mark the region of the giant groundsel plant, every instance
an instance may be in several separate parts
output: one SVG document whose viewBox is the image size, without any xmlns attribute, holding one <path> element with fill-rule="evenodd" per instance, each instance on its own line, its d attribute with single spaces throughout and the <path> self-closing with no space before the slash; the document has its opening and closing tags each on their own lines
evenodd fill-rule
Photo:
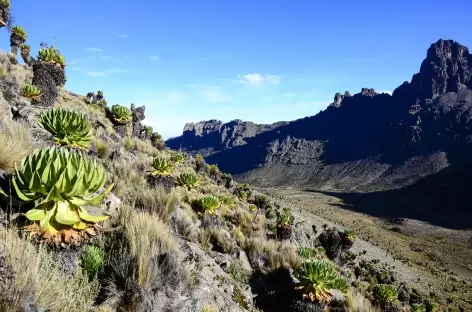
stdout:
<svg viewBox="0 0 472 312">
<path fill-rule="evenodd" d="M 69 228 L 83 230 L 97 222 L 106 220 L 108 216 L 95 216 L 89 215 L 84 207 L 85 205 L 98 206 L 113 187 L 113 183 L 104 191 L 100 193 L 106 182 L 106 174 L 103 167 L 83 153 L 71 150 L 54 147 L 50 148 L 37 149 L 22 161 L 20 169 L 15 168 L 15 174 L 12 182 L 18 196 L 21 200 L 28 202 L 36 201 L 36 206 L 25 214 L 30 221 L 39 221 L 40 231 L 43 236 L 55 235 L 59 230 Z"/>
</svg>

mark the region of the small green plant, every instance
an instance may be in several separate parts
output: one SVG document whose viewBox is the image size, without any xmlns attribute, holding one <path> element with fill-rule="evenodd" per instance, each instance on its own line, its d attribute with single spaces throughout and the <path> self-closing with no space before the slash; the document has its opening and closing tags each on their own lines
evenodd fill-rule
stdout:
<svg viewBox="0 0 472 312">
<path fill-rule="evenodd" d="M 292 213 L 290 208 L 285 207 L 282 211 L 278 217 L 277 222 L 280 225 L 286 226 L 291 224 Z"/>
<path fill-rule="evenodd" d="M 29 55 L 30 53 L 31 49 L 30 45 L 26 44 L 22 44 L 20 47 L 21 54 Z"/>
<path fill-rule="evenodd" d="M 439 307 L 438 303 L 435 302 L 428 298 L 423 301 L 423 302 L 426 309 L 426 312 L 437 312 L 439 311 Z"/>
<path fill-rule="evenodd" d="M 11 31 L 11 33 L 17 36 L 23 38 L 21 39 L 26 40 L 27 36 L 27 34 L 23 27 L 19 26 L 14 26 Z"/>
<path fill-rule="evenodd" d="M 87 246 L 82 253 L 81 258 L 81 266 L 87 274 L 90 280 L 95 279 L 105 263 L 105 252 L 101 248 L 94 246 Z"/>
<path fill-rule="evenodd" d="M 237 260 L 232 262 L 228 268 L 228 273 L 233 279 L 235 281 L 238 283 L 243 285 L 248 283 L 250 279 L 251 275 L 251 272 L 244 268 L 241 262 L 242 261 Z"/>
<path fill-rule="evenodd" d="M 218 198 L 222 203 L 223 204 L 228 206 L 231 207 L 235 206 L 236 202 L 234 198 L 230 196 L 219 196 Z"/>
<path fill-rule="evenodd" d="M 373 299 L 376 302 L 381 306 L 385 306 L 392 303 L 396 301 L 398 297 L 398 294 L 396 289 L 394 285 L 386 284 L 375 284 L 372 290 Z"/>
<path fill-rule="evenodd" d="M 152 136 L 153 132 L 153 127 L 151 126 L 146 126 L 145 128 L 145 132 L 147 136 Z"/>
<path fill-rule="evenodd" d="M 126 136 L 123 140 L 123 144 L 126 150 L 128 151 L 132 151 L 135 147 L 135 142 L 131 136 Z"/>
<path fill-rule="evenodd" d="M 153 160 L 152 165 L 154 169 L 151 173 L 151 174 L 155 176 L 158 175 L 169 175 L 172 171 L 174 167 L 173 166 L 172 162 L 165 158 L 159 157 L 155 157 Z"/>
<path fill-rule="evenodd" d="M 10 0 L 0 0 L 0 6 L 4 8 L 10 8 Z"/>
<path fill-rule="evenodd" d="M 123 125 L 129 123 L 132 119 L 132 113 L 130 109 L 126 107 L 119 105 L 113 105 L 110 110 L 110 111 L 112 118 L 115 123 Z"/>
<path fill-rule="evenodd" d="M 185 161 L 184 154 L 181 152 L 174 152 L 171 157 L 172 161 L 176 163 L 183 163 Z"/>
<path fill-rule="evenodd" d="M 248 210 L 251 212 L 255 212 L 258 211 L 258 207 L 257 206 L 253 204 L 249 204 L 248 206 Z"/>
<path fill-rule="evenodd" d="M 217 165 L 215 164 L 208 166 L 208 170 L 209 174 L 215 176 L 213 175 L 217 175 L 220 171 Z"/>
<path fill-rule="evenodd" d="M 329 303 L 332 297 L 331 290 L 333 289 L 337 289 L 343 292 L 347 291 L 347 282 L 339 276 L 331 265 L 331 264 L 325 261 L 321 260 L 310 259 L 303 262 L 295 271 L 296 276 L 300 282 L 296 289 L 303 293 L 303 296 L 313 302 L 320 302 Z"/>
<path fill-rule="evenodd" d="M 317 253 L 316 250 L 308 247 L 300 247 L 297 251 L 299 256 L 306 260 L 312 259 L 316 258 Z"/>
<path fill-rule="evenodd" d="M 177 186 L 178 185 L 183 186 L 190 190 L 194 189 L 196 186 L 200 184 L 201 180 L 198 178 L 196 174 L 192 173 L 188 172 L 190 173 L 183 173 L 179 175 L 176 179 Z"/>
<path fill-rule="evenodd" d="M 62 67 L 66 66 L 65 58 L 61 55 L 57 49 L 53 47 L 44 47 L 39 50 L 38 55 L 38 60 L 44 62 L 58 65 Z"/>
<path fill-rule="evenodd" d="M 249 185 L 250 184 L 243 183 L 245 184 L 239 184 L 236 186 L 236 190 L 239 197 L 240 198 L 244 200 L 245 200 L 251 196 L 252 191 Z"/>
<path fill-rule="evenodd" d="M 200 154 L 196 154 L 195 156 L 195 160 L 200 163 L 204 161 L 204 159 L 202 155 Z"/>
<path fill-rule="evenodd" d="M 61 145 L 65 145 L 80 149 L 87 150 L 90 148 L 90 144 L 94 137 L 92 125 L 86 116 L 73 111 L 71 111 L 60 108 L 58 109 L 52 109 L 40 114 L 38 121 L 39 126 L 53 135 L 56 143 Z"/>
<path fill-rule="evenodd" d="M 36 202 L 36 206 L 26 212 L 25 216 L 32 221 L 39 221 L 40 234 L 54 235 L 62 228 L 73 228 L 79 230 L 87 229 L 87 224 L 93 224 L 107 219 L 107 216 L 90 216 L 84 206 L 98 206 L 113 187 L 113 183 L 100 194 L 107 180 L 104 168 L 94 160 L 88 158 L 85 154 L 71 150 L 53 147 L 49 148 L 37 149 L 22 161 L 20 169 L 16 168 L 12 183 L 17 194 L 20 199 L 27 202 Z"/>
<path fill-rule="evenodd" d="M 347 239 L 351 241 L 353 241 L 355 238 L 355 234 L 353 230 L 348 229 L 344 231 L 344 234 Z"/>
<path fill-rule="evenodd" d="M 200 198 L 198 202 L 200 207 L 201 207 L 204 212 L 210 215 L 216 215 L 216 211 L 220 208 L 221 204 L 221 203 L 217 197 L 213 196 L 207 196 Z"/>
<path fill-rule="evenodd" d="M 34 102 L 38 102 L 40 99 L 41 95 L 41 91 L 38 86 L 27 84 L 22 89 L 22 95 L 27 98 Z"/>
<path fill-rule="evenodd" d="M 416 303 L 412 305 L 412 311 L 415 312 L 427 312 L 425 305 L 422 303 Z"/>
<path fill-rule="evenodd" d="M 159 133 L 155 132 L 151 134 L 151 141 L 155 142 L 159 141 L 162 141 L 162 137 Z"/>
</svg>

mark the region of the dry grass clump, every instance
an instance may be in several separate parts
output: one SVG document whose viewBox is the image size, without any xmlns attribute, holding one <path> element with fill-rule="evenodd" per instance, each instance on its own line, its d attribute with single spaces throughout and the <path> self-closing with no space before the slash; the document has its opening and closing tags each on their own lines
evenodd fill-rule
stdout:
<svg viewBox="0 0 472 312">
<path fill-rule="evenodd" d="M 216 309 L 210 305 L 206 304 L 205 303 L 202 307 L 201 312 L 216 312 Z"/>
<path fill-rule="evenodd" d="M 8 76 L 13 78 L 20 87 L 26 84 L 31 84 L 33 76 L 33 73 L 31 69 L 19 64 L 14 60 L 17 59 L 9 53 L 5 54 L 0 52 L 0 66 L 4 69 L 3 71 L 5 76 L 9 75 Z"/>
<path fill-rule="evenodd" d="M 192 242 L 197 242 L 198 238 L 199 228 L 196 226 L 194 221 L 191 216 L 186 209 L 176 208 L 174 216 L 172 220 L 173 222 L 173 226 L 176 232 Z"/>
<path fill-rule="evenodd" d="M 139 152 L 145 154 L 155 157 L 161 152 L 158 149 L 153 146 L 150 140 L 143 140 L 136 138 L 134 138 L 134 145 Z"/>
<path fill-rule="evenodd" d="M 0 241 L 5 244 L 0 244 L 0 249 L 5 247 L 8 263 L 12 266 L 15 273 L 14 283 L 13 287 L 8 289 L 6 293 L 0 294 L 0 303 L 2 297 L 9 299 L 5 302 L 5 306 L 0 307 L 4 311 L 19 311 L 19 307 L 21 303 L 29 302 L 36 303 L 42 308 L 53 312 L 70 311 L 84 312 L 93 302 L 99 290 L 99 286 L 97 281 L 89 282 L 87 276 L 79 270 L 74 276 L 66 275 L 59 266 L 59 263 L 53 261 L 49 254 L 42 247 L 36 248 L 28 241 L 19 237 L 13 229 L 6 230 L 2 229 L 0 232 Z"/>
<path fill-rule="evenodd" d="M 127 159 L 123 157 L 112 162 L 106 163 L 115 184 L 114 192 L 120 197 L 125 198 L 135 198 L 134 194 L 139 190 L 147 187 L 146 179 L 146 175 L 143 171 L 146 166 L 144 163 L 144 160 L 137 159 L 135 158 L 131 159 Z"/>
<path fill-rule="evenodd" d="M 107 303 L 113 306 L 117 306 L 126 311 L 156 311 L 161 310 L 153 304 L 156 292 L 184 292 L 187 279 L 187 274 L 182 268 L 178 258 L 179 246 L 165 223 L 155 214 L 137 211 L 134 207 L 125 204 L 121 207 L 113 225 L 116 230 L 109 231 L 103 245 L 108 246 L 109 266 L 106 270 L 110 275 L 107 287 Z M 168 300 L 172 300 L 180 295 L 168 296 Z"/>
<path fill-rule="evenodd" d="M 370 301 L 357 291 L 351 288 L 347 291 L 346 298 L 346 302 L 347 306 L 349 309 L 349 311 L 356 312 L 380 312 L 380 310 L 372 305 Z"/>
<path fill-rule="evenodd" d="M 0 123 L 0 169 L 10 173 L 14 168 L 15 163 L 20 164 L 23 159 L 32 152 L 32 139 L 29 130 L 21 123 L 9 120 L 2 120 Z"/>
<path fill-rule="evenodd" d="M 252 263 L 257 265 L 261 260 L 264 264 L 262 269 L 267 269 L 271 271 L 275 270 L 281 267 L 291 266 L 293 268 L 297 267 L 301 263 L 302 259 L 298 255 L 296 247 L 292 244 L 287 242 L 280 242 L 273 240 L 267 240 L 262 237 L 247 239 L 246 246 L 246 252 Z"/>
<path fill-rule="evenodd" d="M 146 188 L 148 187 L 144 188 L 138 189 L 134 195 L 135 197 L 135 205 L 138 209 L 146 211 L 153 214 L 157 214 L 160 218 L 166 222 L 169 220 L 171 214 L 180 201 L 181 199 L 181 193 L 172 189 L 170 193 L 166 193 L 165 189 L 161 187 Z"/>
<path fill-rule="evenodd" d="M 93 142 L 93 143 L 98 154 L 99 158 L 104 159 L 108 159 L 111 153 L 110 147 L 108 142 L 107 141 L 96 137 Z"/>
</svg>

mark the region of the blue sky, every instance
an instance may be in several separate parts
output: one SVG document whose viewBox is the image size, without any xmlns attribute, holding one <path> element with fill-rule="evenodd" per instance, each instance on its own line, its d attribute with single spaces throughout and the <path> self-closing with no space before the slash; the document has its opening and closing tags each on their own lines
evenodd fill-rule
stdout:
<svg viewBox="0 0 472 312">
<path fill-rule="evenodd" d="M 146 124 L 150 124 L 165 137 L 180 135 L 185 123 L 211 119 L 229 120 L 240 119 L 263 123 L 297 119 L 316 114 L 330 103 L 335 93 L 347 90 L 355 94 L 363 87 L 372 87 L 379 91 L 390 91 L 417 72 L 429 46 L 440 38 L 453 39 L 472 48 L 472 35 L 470 23 L 471 0 L 462 0 L 446 3 L 442 1 L 379 1 L 251 0 L 145 0 L 128 1 L 116 0 L 49 1 L 11 0 L 13 13 L 17 24 L 22 26 L 28 31 L 28 41 L 35 55 L 41 41 L 50 42 L 56 35 L 56 45 L 67 59 L 67 90 L 83 94 L 101 89 L 110 104 L 128 104 L 146 105 Z M 9 49 L 9 35 L 3 28 L 0 34 L 0 48 L 4 51 Z"/>
</svg>

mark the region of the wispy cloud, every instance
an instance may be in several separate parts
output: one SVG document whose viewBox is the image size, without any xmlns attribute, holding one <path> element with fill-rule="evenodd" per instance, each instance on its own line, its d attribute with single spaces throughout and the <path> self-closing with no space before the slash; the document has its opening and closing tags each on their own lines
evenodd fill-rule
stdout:
<svg viewBox="0 0 472 312">
<path fill-rule="evenodd" d="M 112 62 L 119 61 L 119 58 L 111 56 L 101 56 L 100 59 L 106 61 Z"/>
<path fill-rule="evenodd" d="M 84 48 L 85 51 L 92 52 L 101 52 L 102 50 L 101 48 L 95 47 L 88 47 Z"/>
<path fill-rule="evenodd" d="M 229 96 L 222 93 L 218 91 L 213 91 L 207 90 L 209 91 L 201 91 L 200 93 L 207 101 L 214 102 L 231 102 L 232 100 L 233 99 Z"/>
<path fill-rule="evenodd" d="M 156 55 L 151 55 L 150 57 L 149 55 L 149 60 L 154 61 L 159 61 L 160 59 L 160 57 Z"/>
<path fill-rule="evenodd" d="M 117 32 L 113 32 L 112 34 L 120 38 L 124 39 L 128 38 L 128 35 L 126 34 L 122 34 Z"/>
<path fill-rule="evenodd" d="M 126 72 L 129 72 L 129 70 L 120 68 L 113 68 L 103 71 L 85 71 L 85 72 L 88 76 L 97 77 L 102 77 L 107 76 L 111 74 Z"/>
<path fill-rule="evenodd" d="M 256 86 L 260 86 L 265 83 L 274 84 L 279 84 L 281 79 L 280 76 L 274 75 L 266 75 L 257 73 L 253 73 L 251 74 L 246 74 L 242 76 L 237 75 L 240 80 L 240 82 L 249 85 Z"/>
</svg>

